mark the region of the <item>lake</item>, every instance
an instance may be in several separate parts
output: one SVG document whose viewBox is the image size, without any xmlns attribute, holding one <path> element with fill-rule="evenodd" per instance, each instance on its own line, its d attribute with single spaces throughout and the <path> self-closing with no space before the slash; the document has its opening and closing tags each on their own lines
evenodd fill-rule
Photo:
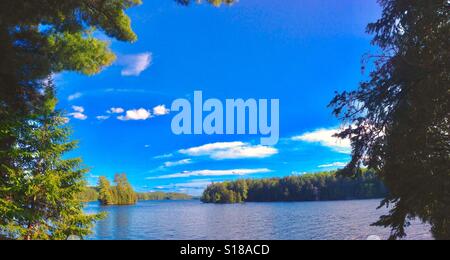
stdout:
<svg viewBox="0 0 450 260">
<path fill-rule="evenodd" d="M 113 240 L 275 240 L 346 240 L 365 239 L 371 235 L 376 235 L 384 239 L 388 238 L 389 230 L 382 228 L 369 226 L 387 211 L 376 209 L 380 202 L 379 200 L 319 202 L 277 203 L 253 203 L 226 205 L 203 204 L 199 201 L 145 201 L 133 206 L 117 206 L 103 207 L 96 203 L 88 203 L 85 210 L 88 213 L 105 212 L 109 213 L 107 219 L 98 222 L 95 228 L 95 233 L 88 239 Z M 414 223 L 408 230 L 408 239 L 431 239 L 428 226 L 418 223 Z"/>
</svg>

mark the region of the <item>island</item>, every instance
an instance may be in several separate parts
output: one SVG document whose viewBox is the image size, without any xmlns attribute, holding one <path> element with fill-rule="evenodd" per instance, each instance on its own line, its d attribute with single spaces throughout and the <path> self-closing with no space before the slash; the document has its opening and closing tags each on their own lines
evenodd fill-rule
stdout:
<svg viewBox="0 0 450 260">
<path fill-rule="evenodd" d="M 99 201 L 103 206 L 114 205 L 133 205 L 140 201 L 150 201 L 173 200 L 191 200 L 195 198 L 187 194 L 172 192 L 167 193 L 165 192 L 135 192 L 128 180 L 126 174 L 116 174 L 114 180 L 115 186 L 112 186 L 108 179 L 104 176 L 99 177 L 99 182 L 97 187 L 86 186 L 79 195 L 78 199 L 83 202 L 90 202 Z"/>
<path fill-rule="evenodd" d="M 205 203 L 216 203 L 221 204 L 232 203 L 255 202 L 292 202 L 315 201 L 350 200 L 384 198 L 388 193 L 386 187 L 373 171 L 367 170 L 363 170 L 359 175 L 352 177 L 347 177 L 336 172 L 327 172 L 311 174 L 307 174 L 282 178 L 258 179 L 243 179 L 235 181 L 218 183 L 214 183 L 208 186 L 204 192 L 201 201 Z"/>
</svg>

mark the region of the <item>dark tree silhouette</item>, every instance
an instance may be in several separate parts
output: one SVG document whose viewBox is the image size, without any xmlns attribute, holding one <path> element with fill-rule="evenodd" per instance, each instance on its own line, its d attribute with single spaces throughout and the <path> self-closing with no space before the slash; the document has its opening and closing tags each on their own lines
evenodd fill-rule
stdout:
<svg viewBox="0 0 450 260">
<path fill-rule="evenodd" d="M 393 206 L 390 214 L 382 217 L 376 225 L 392 228 L 392 239 L 404 237 L 409 221 L 417 217 L 431 224 L 434 236 L 438 239 L 450 239 L 450 124 L 449 120 L 450 108 L 450 51 L 450 1 L 444 0 L 414 1 L 406 0 L 380 0 L 383 10 L 382 18 L 368 27 L 368 32 L 375 35 L 373 42 L 380 50 L 380 54 L 367 56 L 368 61 L 374 60 L 374 68 L 370 75 L 370 80 L 363 82 L 357 91 L 339 93 L 331 104 L 336 115 L 341 118 L 349 127 L 338 135 L 343 138 L 351 138 L 353 147 L 353 158 L 344 173 L 355 173 L 363 164 L 379 172 L 390 193 L 383 202 L 381 206 Z"/>
</svg>

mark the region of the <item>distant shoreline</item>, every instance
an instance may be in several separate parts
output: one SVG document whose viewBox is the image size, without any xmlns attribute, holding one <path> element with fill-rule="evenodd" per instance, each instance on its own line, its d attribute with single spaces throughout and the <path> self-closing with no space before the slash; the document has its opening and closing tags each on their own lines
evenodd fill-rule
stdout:
<svg viewBox="0 0 450 260">
<path fill-rule="evenodd" d="M 136 193 L 137 198 L 137 202 L 146 201 L 182 201 L 197 200 L 201 198 L 192 196 L 187 194 L 181 193 L 176 193 L 154 192 L 150 192 L 146 193 Z M 86 199 L 80 199 L 81 203 L 86 203 L 99 202 L 100 204 L 97 188 L 90 187 L 84 192 L 86 193 L 81 195 L 81 197 Z M 129 204 L 121 204 L 124 206 L 128 206 L 136 204 L 134 202 Z M 120 204 L 111 204 L 111 206 L 118 205 Z"/>
<path fill-rule="evenodd" d="M 244 179 L 233 181 L 218 183 L 213 183 L 206 188 L 201 199 L 204 203 L 227 204 L 250 202 L 294 202 L 317 201 L 334 201 L 368 199 L 374 199 L 386 197 L 388 192 L 384 185 L 375 172 L 370 170 L 363 170 L 358 175 L 352 176 L 346 176 L 342 175 L 337 172 L 326 172 L 281 178 L 251 179 Z"/>
</svg>

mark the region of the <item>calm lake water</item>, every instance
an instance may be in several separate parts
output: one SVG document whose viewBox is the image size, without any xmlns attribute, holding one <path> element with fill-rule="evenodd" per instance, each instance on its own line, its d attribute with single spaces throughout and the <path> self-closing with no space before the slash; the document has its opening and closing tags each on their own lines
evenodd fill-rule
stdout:
<svg viewBox="0 0 450 260">
<path fill-rule="evenodd" d="M 133 206 L 119 206 L 103 207 L 94 202 L 86 205 L 86 213 L 108 212 L 108 218 L 98 223 L 95 229 L 95 233 L 89 239 L 128 240 L 269 240 L 302 240 L 317 239 L 346 240 L 365 239 L 371 235 L 377 235 L 384 239 L 389 236 L 389 230 L 370 226 L 386 210 L 375 210 L 379 204 L 379 200 L 359 201 L 315 202 L 283 203 L 253 203 L 230 205 L 223 205 L 203 204 L 198 201 L 157 201 L 141 202 Z M 428 226 L 415 222 L 408 230 L 408 239 L 431 239 Z"/>
</svg>

